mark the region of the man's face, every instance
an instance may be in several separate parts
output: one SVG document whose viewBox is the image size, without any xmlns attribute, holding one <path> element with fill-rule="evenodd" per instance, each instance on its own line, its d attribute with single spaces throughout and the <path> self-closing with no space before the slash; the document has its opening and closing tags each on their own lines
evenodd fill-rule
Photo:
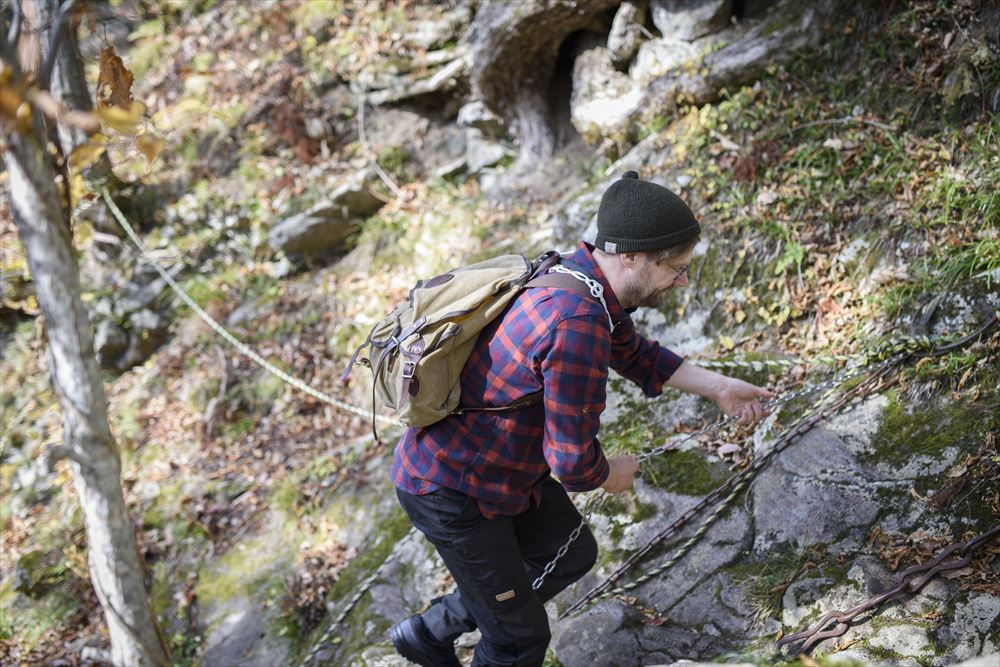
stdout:
<svg viewBox="0 0 1000 667">
<path fill-rule="evenodd" d="M 643 254 L 639 255 L 631 270 L 624 294 L 619 299 L 624 307 L 659 307 L 663 305 L 663 300 L 667 290 L 676 287 L 682 287 L 688 285 L 687 269 L 693 254 L 693 249 L 682 255 L 660 263 L 655 262 L 649 255 Z"/>
</svg>

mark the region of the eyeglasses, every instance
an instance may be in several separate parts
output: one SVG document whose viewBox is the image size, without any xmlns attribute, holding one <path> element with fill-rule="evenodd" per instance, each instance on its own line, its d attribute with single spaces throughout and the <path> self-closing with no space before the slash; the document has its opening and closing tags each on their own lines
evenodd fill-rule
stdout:
<svg viewBox="0 0 1000 667">
<path fill-rule="evenodd" d="M 675 275 L 672 282 L 674 283 L 683 277 L 687 275 L 690 264 L 685 265 L 679 269 L 676 268 L 668 264 L 668 267 L 675 271 Z"/>
</svg>

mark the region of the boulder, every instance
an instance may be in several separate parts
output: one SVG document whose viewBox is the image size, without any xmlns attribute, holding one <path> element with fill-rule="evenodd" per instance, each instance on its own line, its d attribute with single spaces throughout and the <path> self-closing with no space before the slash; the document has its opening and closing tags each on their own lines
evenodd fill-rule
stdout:
<svg viewBox="0 0 1000 667">
<path fill-rule="evenodd" d="M 645 20 L 646 12 L 645 3 L 641 0 L 626 0 L 618 9 L 613 20 L 607 43 L 607 48 L 611 55 L 612 62 L 619 67 L 626 65 L 639 49 L 642 38 L 642 25 Z"/>
<path fill-rule="evenodd" d="M 358 220 L 376 212 L 384 205 L 384 201 L 372 193 L 368 186 L 372 174 L 366 170 L 356 175 L 333 191 L 330 198 L 303 212 L 279 222 L 269 234 L 269 242 L 273 248 L 281 250 L 289 257 L 300 258 L 318 255 L 337 250 L 357 227 Z"/>
<path fill-rule="evenodd" d="M 643 92 L 630 77 L 616 70 L 612 63 L 610 51 L 603 47 L 597 47 L 583 51 L 574 62 L 572 94 L 570 104 L 572 124 L 584 139 L 592 144 L 607 136 L 616 136 L 622 134 L 628 126 L 631 117 L 637 110 Z"/>
<path fill-rule="evenodd" d="M 461 107 L 458 113 L 457 122 L 459 126 L 477 129 L 485 136 L 492 139 L 498 139 L 506 135 L 507 129 L 502 119 L 487 108 L 481 100 L 474 100 Z"/>
<path fill-rule="evenodd" d="M 728 24 L 732 9 L 732 0 L 651 0 L 650 11 L 653 23 L 664 37 L 690 41 L 725 28 Z"/>
<path fill-rule="evenodd" d="M 406 42 L 425 50 L 443 46 L 460 38 L 462 33 L 467 29 L 473 18 L 473 3 L 466 0 L 453 7 L 444 11 L 441 16 L 424 20 L 415 24 L 405 37 Z"/>
<path fill-rule="evenodd" d="M 94 343 L 99 363 L 103 368 L 112 369 L 117 368 L 117 361 L 128 347 L 128 335 L 117 323 L 110 319 L 102 319 L 97 324 L 94 337 Z"/>
<path fill-rule="evenodd" d="M 699 54 L 700 49 L 690 42 L 672 37 L 665 37 L 658 39 L 646 41 L 640 47 L 637 55 L 629 71 L 630 78 L 639 82 L 645 82 L 667 74 L 673 71 L 682 69 L 686 65 L 694 62 Z"/>
<path fill-rule="evenodd" d="M 478 130 L 470 129 L 467 134 L 467 138 L 465 155 L 466 171 L 471 174 L 477 173 L 486 168 L 494 166 L 506 157 L 514 154 L 500 144 L 488 139 Z"/>
<path fill-rule="evenodd" d="M 127 321 L 129 333 L 129 344 L 124 354 L 115 362 L 115 367 L 119 370 L 124 370 L 140 364 L 147 360 L 160 346 L 166 339 L 169 329 L 169 320 L 163 315 L 148 309 L 143 309 L 129 314 Z"/>
<path fill-rule="evenodd" d="M 357 227 L 357 221 L 343 217 L 341 208 L 333 206 L 327 201 L 304 212 L 281 221 L 269 234 L 269 240 L 272 247 L 280 250 L 290 257 L 299 258 L 323 253 L 337 249 Z"/>
</svg>

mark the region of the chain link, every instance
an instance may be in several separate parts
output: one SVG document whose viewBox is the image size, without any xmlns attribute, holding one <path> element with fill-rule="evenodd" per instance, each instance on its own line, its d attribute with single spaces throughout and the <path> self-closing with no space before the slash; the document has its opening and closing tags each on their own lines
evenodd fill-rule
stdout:
<svg viewBox="0 0 1000 667">
<path fill-rule="evenodd" d="M 816 645 L 826 639 L 840 636 L 846 633 L 852 620 L 891 599 L 903 599 L 919 591 L 935 576 L 943 572 L 958 570 L 968 565 L 977 550 L 1000 536 L 1000 525 L 996 525 L 988 531 L 964 544 L 954 544 L 944 549 L 932 560 L 906 569 L 896 578 L 896 587 L 876 595 L 862 603 L 845 611 L 835 610 L 828 612 L 810 627 L 802 631 L 785 637 L 778 641 L 776 646 L 779 650 L 788 645 L 802 644 L 793 654 L 809 654 Z M 957 550 L 959 558 L 948 561 L 943 560 Z M 837 623 L 832 629 L 823 630 L 833 622 Z"/>
</svg>

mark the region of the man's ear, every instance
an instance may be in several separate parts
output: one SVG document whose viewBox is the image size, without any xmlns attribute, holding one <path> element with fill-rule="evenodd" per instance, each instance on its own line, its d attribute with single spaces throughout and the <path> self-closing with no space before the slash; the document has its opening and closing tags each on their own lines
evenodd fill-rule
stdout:
<svg viewBox="0 0 1000 667">
<path fill-rule="evenodd" d="M 639 253 L 619 253 L 618 256 L 619 260 L 624 268 L 635 268 L 639 261 Z"/>
</svg>

